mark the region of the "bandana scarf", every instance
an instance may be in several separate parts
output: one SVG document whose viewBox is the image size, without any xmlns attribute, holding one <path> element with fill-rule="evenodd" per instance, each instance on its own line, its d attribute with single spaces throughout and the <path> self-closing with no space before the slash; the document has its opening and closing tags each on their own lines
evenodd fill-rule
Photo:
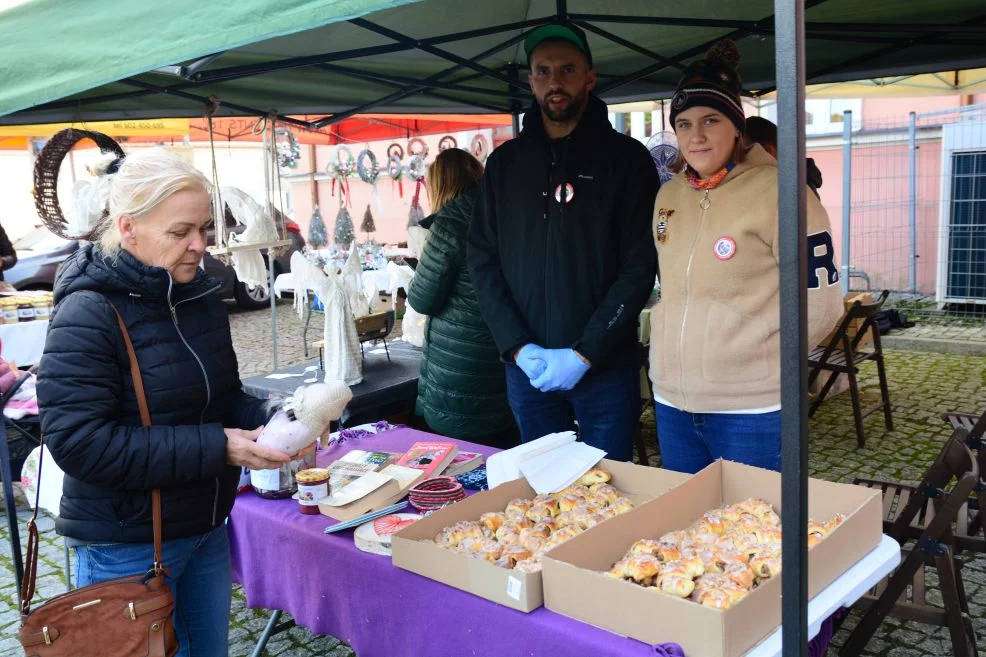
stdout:
<svg viewBox="0 0 986 657">
<path fill-rule="evenodd" d="M 735 162 L 729 162 L 725 167 L 708 178 L 702 179 L 698 175 L 689 165 L 686 170 L 686 178 L 688 182 L 694 189 L 701 190 L 710 190 L 718 186 L 722 181 L 735 166 Z"/>
</svg>

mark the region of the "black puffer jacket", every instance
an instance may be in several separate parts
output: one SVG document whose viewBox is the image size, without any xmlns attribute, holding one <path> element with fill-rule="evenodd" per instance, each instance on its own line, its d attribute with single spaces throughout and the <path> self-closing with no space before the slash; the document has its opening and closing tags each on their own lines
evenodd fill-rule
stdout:
<svg viewBox="0 0 986 657">
<path fill-rule="evenodd" d="M 651 229 L 654 201 L 660 182 L 653 162 L 643 144 L 612 129 L 604 102 L 591 95 L 584 114 L 574 132 L 559 140 L 548 139 L 537 104 L 529 107 L 520 136 L 500 146 L 490 156 L 470 232 L 468 264 L 485 317 L 504 359 L 510 360 L 515 349 L 530 341 L 546 348 L 575 348 L 592 362 L 590 373 L 615 367 L 639 366 L 637 335 L 638 317 L 655 284 L 656 256 Z"/>
<path fill-rule="evenodd" d="M 202 534 L 224 522 L 232 507 L 240 469 L 227 465 L 224 427 L 254 429 L 268 419 L 263 403 L 241 390 L 226 308 L 214 292 L 219 284 L 200 273 L 192 283 L 176 286 L 165 269 L 145 266 L 125 251 L 109 257 L 88 244 L 63 263 L 55 288 L 55 306 L 40 367 L 37 389 L 45 441 L 65 475 L 57 533 L 83 541 L 139 543 L 152 541 L 150 490 L 161 487 L 165 540 Z M 152 427 L 141 427 L 127 353 L 110 301 L 119 310 L 133 342 L 147 396 Z"/>
<path fill-rule="evenodd" d="M 465 264 L 467 234 L 477 191 L 474 187 L 444 205 L 432 218 L 431 233 L 420 259 L 408 295 L 408 302 L 415 310 L 430 317 L 426 331 L 417 402 L 417 413 L 423 416 L 431 429 L 446 436 L 470 440 L 479 440 L 509 429 L 513 421 L 506 395 L 505 373 L 493 338 L 482 317 L 471 280 Z"/>
</svg>

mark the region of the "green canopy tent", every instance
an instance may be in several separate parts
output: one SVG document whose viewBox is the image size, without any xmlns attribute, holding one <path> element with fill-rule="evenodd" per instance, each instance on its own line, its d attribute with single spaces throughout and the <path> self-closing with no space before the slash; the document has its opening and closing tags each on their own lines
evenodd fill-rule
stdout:
<svg viewBox="0 0 986 657">
<path fill-rule="evenodd" d="M 115 0 L 89 4 L 34 0 L 0 13 L 0 124 L 200 116 L 210 96 L 219 97 L 225 114 L 327 114 L 310 125 L 324 126 L 357 113 L 385 107 L 392 112 L 521 112 L 528 95 L 520 44 L 524 30 L 557 16 L 572 20 L 588 31 L 600 80 L 596 92 L 611 102 L 668 97 L 681 69 L 723 36 L 738 40 L 747 90 L 758 94 L 776 91 L 780 108 L 779 169 L 783 471 L 782 478 L 784 516 L 783 651 L 786 656 L 807 654 L 806 514 L 807 510 L 806 301 L 807 258 L 805 234 L 804 85 L 986 66 L 986 8 L 981 0 L 773 0 L 693 0 L 688 3 L 648 0 L 603 3 L 586 0 L 503 0 L 481 3 L 441 0 L 401 3 L 242 0 L 238 7 L 211 7 L 189 0 L 150 4 Z"/>
<path fill-rule="evenodd" d="M 207 97 L 218 96 L 225 114 L 335 114 L 326 122 L 384 107 L 390 112 L 503 112 L 520 110 L 528 96 L 521 39 L 524 30 L 561 12 L 587 30 L 600 78 L 598 93 L 609 102 L 668 97 L 682 68 L 723 35 L 737 39 L 742 55 L 741 68 L 747 89 L 754 94 L 774 91 L 774 9 L 771 0 L 669 2 L 636 0 L 606 3 L 590 0 L 501 0 L 479 3 L 444 0 L 245 1 L 231 5 L 184 0 L 161 3 L 128 2 L 66 3 L 55 0 L 30 0 L 0 13 L 0 123 L 37 123 L 108 119 L 200 116 Z M 983 66 L 986 8 L 981 0 L 952 0 L 930 3 L 923 0 L 814 0 L 808 3 L 806 30 L 807 82 L 820 83 Z"/>
</svg>

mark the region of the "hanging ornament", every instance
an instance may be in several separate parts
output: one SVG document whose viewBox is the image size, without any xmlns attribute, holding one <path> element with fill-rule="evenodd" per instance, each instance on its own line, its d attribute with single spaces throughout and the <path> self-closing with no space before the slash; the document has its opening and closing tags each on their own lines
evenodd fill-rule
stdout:
<svg viewBox="0 0 986 657">
<path fill-rule="evenodd" d="M 446 135 L 439 140 L 438 146 L 439 152 L 458 147 L 458 143 L 454 136 L 450 135 Z"/>
<path fill-rule="evenodd" d="M 316 249 L 319 249 L 327 245 L 328 241 L 327 236 L 327 229 L 319 209 L 318 205 L 314 205 L 313 212 L 309 224 L 308 245 Z"/>
<path fill-rule="evenodd" d="M 387 154 L 388 158 L 393 158 L 395 157 L 403 161 L 404 153 L 404 149 L 400 144 L 395 142 L 389 145 L 387 149 Z"/>
<path fill-rule="evenodd" d="M 292 169 L 297 167 L 300 159 L 300 147 L 294 134 L 289 130 L 285 128 L 276 128 L 275 133 L 275 144 L 278 166 L 283 169 L 285 168 Z"/>
<path fill-rule="evenodd" d="M 369 234 L 375 232 L 375 223 L 370 206 L 368 203 L 361 225 L 360 230 L 365 233 Z"/>
<path fill-rule="evenodd" d="M 397 183 L 399 190 L 400 197 L 403 198 L 403 186 L 402 182 L 403 174 L 403 167 L 401 159 L 396 156 L 391 156 L 388 166 L 388 173 L 392 180 L 392 181 Z"/>
<path fill-rule="evenodd" d="M 486 138 L 483 134 L 476 134 L 473 138 L 470 145 L 470 151 L 473 156 L 482 163 L 484 164 L 489 154 L 489 144 Z"/>
<path fill-rule="evenodd" d="M 423 159 L 427 158 L 429 150 L 427 144 L 420 138 L 416 137 L 409 140 L 407 151 L 410 156 L 419 156 Z"/>
<path fill-rule="evenodd" d="M 426 167 L 422 155 L 414 155 L 409 161 L 407 167 L 407 171 L 410 178 L 415 181 L 415 189 L 410 208 L 408 227 L 417 226 L 424 217 L 424 213 L 419 201 L 420 193 L 423 186 L 423 181 L 426 175 Z"/>
<path fill-rule="evenodd" d="M 348 179 L 356 169 L 356 161 L 351 151 L 347 146 L 337 146 L 335 161 L 330 161 L 326 169 L 331 181 L 331 192 L 334 197 L 337 181 L 339 188 L 341 201 L 347 201 L 351 198 Z"/>
<path fill-rule="evenodd" d="M 353 225 L 352 218 L 346 206 L 346 199 L 343 197 L 347 195 L 340 187 L 340 209 L 336 219 L 334 230 L 334 244 L 344 249 L 348 250 L 355 239 L 354 229 Z"/>
<path fill-rule="evenodd" d="M 407 166 L 407 172 L 410 178 L 415 182 L 419 182 L 425 178 L 426 174 L 426 166 L 423 157 L 419 155 L 416 155 L 409 159 Z"/>
<path fill-rule="evenodd" d="M 382 214 L 383 210 L 382 202 L 380 198 L 379 191 L 376 183 L 380 174 L 380 170 L 375 155 L 368 147 L 359 153 L 356 166 L 358 175 L 363 182 L 371 185 L 371 197 L 378 207 L 378 211 Z"/>
</svg>

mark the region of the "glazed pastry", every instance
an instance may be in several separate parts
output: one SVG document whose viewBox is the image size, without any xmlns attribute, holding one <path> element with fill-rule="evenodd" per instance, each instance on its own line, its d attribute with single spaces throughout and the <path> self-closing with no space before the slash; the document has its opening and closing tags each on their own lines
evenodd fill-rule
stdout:
<svg viewBox="0 0 986 657">
<path fill-rule="evenodd" d="M 567 495 L 573 495 L 578 498 L 582 499 L 588 495 L 590 491 L 588 487 L 579 484 L 575 484 L 561 491 L 557 494 L 559 497 Z"/>
<path fill-rule="evenodd" d="M 664 544 L 677 547 L 681 547 L 682 544 L 686 537 L 686 532 L 682 530 L 669 532 L 661 536 L 658 540 Z"/>
<path fill-rule="evenodd" d="M 571 511 L 563 511 L 554 517 L 554 528 L 559 529 L 570 525 L 577 524 L 575 514 Z"/>
<path fill-rule="evenodd" d="M 514 565 L 519 561 L 529 559 L 532 555 L 530 550 L 524 546 L 519 544 L 509 546 L 503 549 L 501 556 L 504 558 L 509 559 Z"/>
<path fill-rule="evenodd" d="M 554 514 L 546 504 L 536 504 L 528 509 L 525 515 L 526 519 L 534 523 L 553 520 Z"/>
<path fill-rule="evenodd" d="M 604 518 L 602 519 L 609 519 L 617 516 L 619 513 L 616 508 L 610 505 L 598 510 L 598 514 Z"/>
<path fill-rule="evenodd" d="M 531 500 L 521 498 L 517 498 L 508 503 L 505 510 L 506 516 L 511 519 L 520 519 L 524 517 L 527 511 L 533 504 Z"/>
<path fill-rule="evenodd" d="M 717 535 L 722 535 L 726 530 L 726 525 L 727 521 L 725 521 L 721 510 L 707 511 L 699 522 L 699 526 L 704 530 Z"/>
<path fill-rule="evenodd" d="M 566 527 L 555 531 L 548 539 L 546 549 L 550 549 L 578 535 L 581 531 L 577 526 L 568 526 Z"/>
<path fill-rule="evenodd" d="M 582 531 L 589 529 L 606 520 L 607 518 L 600 513 L 591 513 L 578 517 L 577 525 Z"/>
<path fill-rule="evenodd" d="M 695 591 L 697 595 L 702 589 L 714 588 L 721 588 L 734 585 L 726 575 L 719 573 L 706 573 L 694 579 L 695 585 Z"/>
<path fill-rule="evenodd" d="M 502 568 L 509 569 L 513 568 L 513 562 L 509 558 L 501 557 L 496 560 L 493 563 L 494 566 Z"/>
<path fill-rule="evenodd" d="M 568 512 L 581 505 L 583 499 L 572 494 L 567 494 L 560 497 L 558 501 L 559 508 L 561 512 Z"/>
<path fill-rule="evenodd" d="M 629 499 L 625 497 L 619 497 L 611 504 L 618 514 L 621 514 L 631 510 L 634 508 L 633 502 Z"/>
<path fill-rule="evenodd" d="M 684 575 L 672 574 L 664 577 L 658 581 L 661 592 L 681 598 L 686 598 L 691 595 L 695 588 L 695 584 L 692 579 Z"/>
<path fill-rule="evenodd" d="M 645 554 L 638 554 L 629 558 L 624 568 L 625 575 L 630 578 L 639 583 L 646 584 L 653 582 L 661 570 L 661 563 L 655 557 Z"/>
<path fill-rule="evenodd" d="M 501 557 L 502 547 L 499 543 L 494 540 L 486 540 L 482 541 L 478 541 L 472 551 L 481 558 L 491 563 L 495 561 Z"/>
<path fill-rule="evenodd" d="M 548 540 L 540 536 L 534 535 L 527 539 L 526 543 L 523 543 L 524 547 L 528 548 L 531 553 L 535 555 L 538 555 L 549 549 Z"/>
<path fill-rule="evenodd" d="M 585 507 L 591 510 L 595 510 L 603 508 L 609 505 L 609 502 L 606 497 L 600 494 L 590 492 L 584 499 L 582 503 Z"/>
<path fill-rule="evenodd" d="M 484 524 L 490 531 L 495 533 L 500 528 L 501 528 L 506 521 L 506 517 L 505 513 L 499 512 L 489 512 L 480 516 L 480 522 Z"/>
<path fill-rule="evenodd" d="M 554 498 L 551 498 L 542 503 L 549 511 L 552 517 L 556 516 L 561 511 L 560 507 L 559 500 Z"/>
<path fill-rule="evenodd" d="M 612 504 L 620 495 L 616 488 L 607 483 L 593 484 L 588 490 L 592 493 L 601 496 L 606 499 L 609 504 Z"/>
<path fill-rule="evenodd" d="M 577 483 L 587 486 L 599 483 L 604 483 L 610 481 L 611 477 L 609 473 L 599 468 L 592 468 L 579 479 Z"/>
<path fill-rule="evenodd" d="M 747 590 L 753 587 L 755 580 L 755 575 L 752 569 L 748 565 L 738 562 L 727 564 L 723 571 L 723 576 L 736 585 Z"/>
<path fill-rule="evenodd" d="M 766 579 L 777 575 L 781 570 L 781 558 L 779 554 L 764 552 L 751 559 L 750 568 L 759 580 Z"/>
<path fill-rule="evenodd" d="M 753 531 L 759 543 L 763 546 L 781 546 L 782 538 L 781 530 L 775 527 L 762 527 Z"/>
<path fill-rule="evenodd" d="M 726 591 L 720 588 L 707 588 L 695 593 L 694 600 L 704 606 L 724 610 L 729 608 L 732 603 L 732 598 Z"/>
<path fill-rule="evenodd" d="M 630 559 L 626 557 L 615 563 L 611 569 L 607 571 L 607 575 L 616 579 L 625 579 L 630 577 L 627 571 Z"/>
<path fill-rule="evenodd" d="M 635 555 L 640 554 L 646 554 L 656 556 L 661 545 L 659 541 L 651 539 L 641 539 L 634 543 L 628 552 Z"/>
<path fill-rule="evenodd" d="M 514 569 L 519 572 L 528 573 L 534 573 L 542 571 L 542 565 L 540 559 L 536 557 L 535 557 L 517 562 Z"/>
</svg>

